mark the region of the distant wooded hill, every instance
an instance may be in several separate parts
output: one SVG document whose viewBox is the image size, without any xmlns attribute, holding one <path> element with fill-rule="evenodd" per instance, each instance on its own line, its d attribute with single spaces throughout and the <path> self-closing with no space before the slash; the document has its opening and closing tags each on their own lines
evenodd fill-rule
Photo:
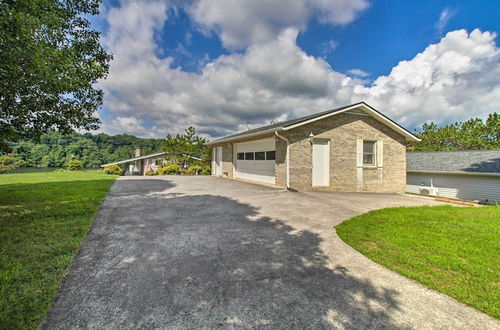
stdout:
<svg viewBox="0 0 500 330">
<path fill-rule="evenodd" d="M 94 135 L 89 133 L 81 134 L 77 133 L 66 135 L 56 132 L 50 132 L 42 136 L 39 142 L 27 141 L 12 143 L 11 146 L 13 153 L 24 160 L 27 167 L 63 167 L 67 160 L 72 159 L 80 159 L 84 168 L 95 168 L 102 164 L 121 160 L 134 157 L 136 148 L 140 147 L 143 155 L 161 151 L 161 143 L 165 139 L 147 139 L 125 134 L 113 136 L 105 134 L 100 134 Z"/>
<path fill-rule="evenodd" d="M 135 148 L 140 147 L 143 155 L 163 151 L 162 146 L 168 150 L 169 144 L 165 144 L 166 139 L 147 139 L 125 134 L 113 136 L 102 134 L 93 135 L 89 133 L 64 135 L 56 132 L 52 132 L 42 135 L 40 142 L 24 141 L 11 144 L 13 154 L 23 159 L 27 167 L 63 167 L 66 162 L 71 159 L 80 159 L 84 168 L 95 168 L 102 164 L 134 157 Z M 445 125 L 440 127 L 431 122 L 423 125 L 422 129 L 414 131 L 423 141 L 408 144 L 408 151 L 435 151 L 485 149 L 500 149 L 500 115 L 496 113 L 491 113 L 486 120 L 475 118 L 462 122 Z M 169 138 L 167 142 L 175 139 L 183 141 L 172 144 L 178 149 L 184 143 L 181 136 Z"/>
</svg>

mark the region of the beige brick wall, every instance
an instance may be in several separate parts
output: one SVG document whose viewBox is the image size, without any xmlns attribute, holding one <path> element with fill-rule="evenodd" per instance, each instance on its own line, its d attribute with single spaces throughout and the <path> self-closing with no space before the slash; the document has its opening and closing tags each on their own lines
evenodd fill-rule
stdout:
<svg viewBox="0 0 500 330">
<path fill-rule="evenodd" d="M 213 158 L 213 153 L 215 147 L 223 146 L 222 147 L 222 176 L 225 177 L 233 178 L 234 177 L 233 154 L 233 143 L 223 143 L 221 144 L 213 145 L 211 150 L 212 158 Z M 212 159 L 211 165 L 212 167 L 212 173 L 214 173 L 215 163 L 214 159 Z"/>
<path fill-rule="evenodd" d="M 345 114 L 340 114 L 290 130 L 278 133 L 282 136 L 290 140 L 290 184 L 293 189 L 312 190 L 312 146 L 308 136 L 312 132 L 316 138 L 323 138 L 330 139 L 330 186 L 315 189 L 338 191 L 391 192 L 404 193 L 406 185 L 406 157 L 405 138 L 401 135 L 373 118 L 368 116 Z M 356 160 L 357 156 L 356 145 L 357 139 L 383 141 L 383 159 L 384 163 L 382 168 L 357 167 Z M 276 186 L 286 187 L 286 142 L 276 137 Z M 233 152 L 235 143 L 224 143 L 212 146 L 223 146 L 223 157 L 222 164 L 223 176 L 234 178 Z M 240 140 L 236 143 L 272 137 L 268 134 Z"/>
<path fill-rule="evenodd" d="M 323 138 L 330 139 L 330 186 L 319 189 L 326 190 L 349 191 L 384 192 L 396 192 L 401 193 L 405 191 L 406 179 L 406 155 L 405 140 L 403 136 L 371 117 L 347 114 L 341 114 L 296 128 L 287 132 L 290 143 L 290 179 L 292 188 L 307 190 L 313 189 L 312 184 L 312 147 L 308 136 L 312 132 L 316 138 Z M 356 139 L 383 141 L 383 168 L 357 168 L 356 163 L 357 154 L 356 149 Z"/>
<path fill-rule="evenodd" d="M 280 138 L 276 138 L 276 156 L 275 171 L 276 175 L 275 182 L 276 185 L 282 187 L 286 187 L 286 142 Z M 287 139 L 287 135 L 283 133 L 279 134 Z"/>
</svg>

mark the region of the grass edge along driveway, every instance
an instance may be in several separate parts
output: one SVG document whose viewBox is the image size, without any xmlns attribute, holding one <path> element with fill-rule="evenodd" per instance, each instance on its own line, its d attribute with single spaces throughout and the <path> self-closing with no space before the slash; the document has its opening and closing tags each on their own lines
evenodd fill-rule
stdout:
<svg viewBox="0 0 500 330">
<path fill-rule="evenodd" d="M 344 242 L 374 261 L 390 269 L 488 314 L 496 319 L 500 318 L 500 249 L 500 206 L 470 207 L 438 206 L 424 206 L 422 207 L 404 207 L 383 209 L 369 212 L 348 220 L 337 226 L 337 234 Z"/>
<path fill-rule="evenodd" d="M 51 305 L 59 285 L 69 268 L 81 242 L 87 233 L 97 210 L 110 188 L 116 177 L 92 171 L 84 172 L 45 172 L 4 174 L 0 176 L 0 328 L 37 328 Z"/>
</svg>

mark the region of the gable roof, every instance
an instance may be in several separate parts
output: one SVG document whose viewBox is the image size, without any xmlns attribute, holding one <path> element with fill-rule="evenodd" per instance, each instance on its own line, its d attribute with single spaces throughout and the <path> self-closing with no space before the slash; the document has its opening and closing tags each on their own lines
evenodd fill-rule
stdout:
<svg viewBox="0 0 500 330">
<path fill-rule="evenodd" d="M 431 152 L 407 152 L 407 170 L 411 172 L 435 172 L 458 173 L 493 173 L 500 174 L 500 150 L 472 150 L 470 151 L 453 151 Z"/>
<path fill-rule="evenodd" d="M 407 140 L 419 141 L 420 139 L 397 123 L 370 106 L 364 102 L 361 102 L 353 104 L 329 110 L 306 116 L 286 121 L 260 127 L 231 135 L 209 142 L 208 145 L 235 140 L 247 137 L 269 133 L 272 133 L 276 131 L 288 130 L 316 121 L 341 113 L 351 110 L 359 109 L 395 130 L 407 138 Z"/>
</svg>

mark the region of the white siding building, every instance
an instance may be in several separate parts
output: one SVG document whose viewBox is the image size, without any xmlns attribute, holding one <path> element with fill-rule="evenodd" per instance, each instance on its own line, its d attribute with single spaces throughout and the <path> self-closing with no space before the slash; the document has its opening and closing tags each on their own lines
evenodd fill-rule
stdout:
<svg viewBox="0 0 500 330">
<path fill-rule="evenodd" d="M 500 202 L 500 150 L 476 150 L 472 151 L 419 152 L 407 152 L 407 191 L 413 193 L 484 202 Z"/>
</svg>

